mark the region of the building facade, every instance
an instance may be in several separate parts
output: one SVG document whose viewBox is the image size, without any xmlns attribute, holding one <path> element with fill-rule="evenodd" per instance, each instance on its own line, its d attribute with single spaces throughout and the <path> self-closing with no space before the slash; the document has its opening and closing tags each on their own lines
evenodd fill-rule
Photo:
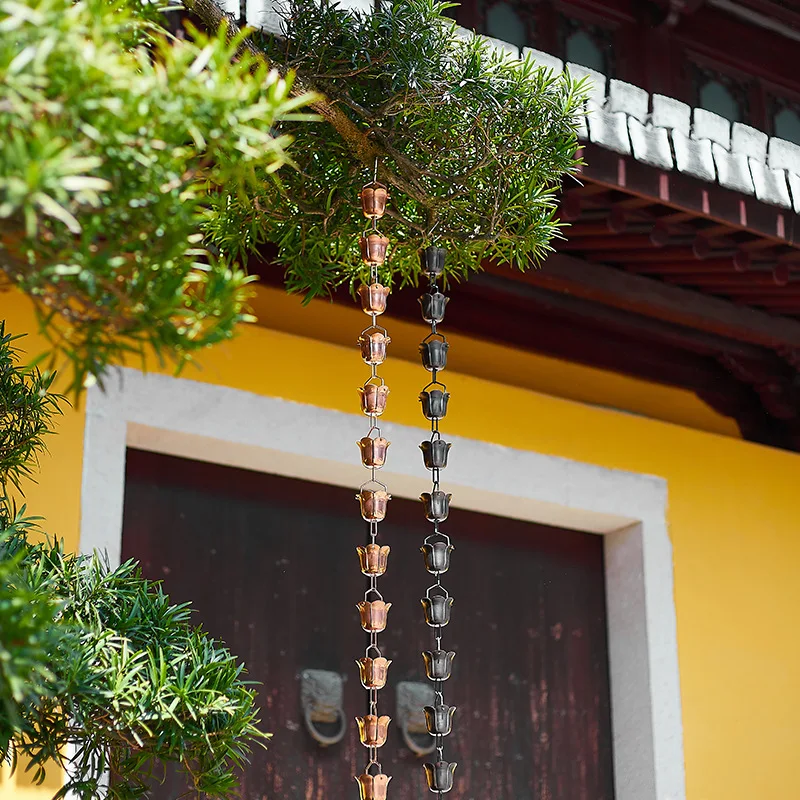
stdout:
<svg viewBox="0 0 800 800">
<path fill-rule="evenodd" d="M 772 55 L 789 46 L 795 13 L 787 2 L 586 3 L 467 3 L 457 11 L 460 24 L 493 37 L 496 46 L 594 79 L 583 142 L 586 164 L 581 185 L 566 185 L 562 214 L 574 224 L 568 239 L 538 273 L 491 272 L 453 290 L 445 326 L 450 340 L 448 436 L 452 436 L 453 534 L 464 574 L 456 608 L 471 628 L 455 628 L 459 667 L 451 693 L 459 710 L 460 796 L 603 800 L 780 800 L 800 794 L 797 771 L 800 584 L 799 436 L 800 295 L 796 288 L 795 222 L 800 206 L 800 165 L 790 64 Z M 71 549 L 105 548 L 112 562 L 133 556 L 179 600 L 195 600 L 203 624 L 228 640 L 262 682 L 262 723 L 276 738 L 246 777 L 244 797 L 345 798 L 355 791 L 349 777 L 358 753 L 352 724 L 341 743 L 322 750 L 305 728 L 299 676 L 307 667 L 347 674 L 358 630 L 346 570 L 358 574 L 348 548 L 350 532 L 341 497 L 352 503 L 352 527 L 358 533 L 357 506 L 350 496 L 362 479 L 354 441 L 364 431 L 355 393 L 365 377 L 355 342 L 365 317 L 348 296 L 302 304 L 279 289 L 280 273 L 265 260 L 252 266 L 263 278 L 253 304 L 259 320 L 177 377 L 153 362 L 146 374 L 130 367 L 110 377 L 105 393 L 94 387 L 63 418 L 26 502 Z M 416 349 L 426 330 L 414 311 L 415 291 L 392 294 L 384 321 L 393 339 L 383 374 L 391 388 L 385 431 L 394 444 L 385 477 L 397 502 L 392 558 L 396 558 L 396 677 L 414 683 L 419 631 L 412 615 L 425 578 L 404 568 L 412 550 L 410 504 L 428 483 L 415 449 L 425 434 L 417 397 L 426 380 Z M 423 797 L 411 747 L 397 734 L 387 744 L 394 762 L 392 797 Z M 37 330 L 32 308 L 20 295 L 0 295 L 9 333 Z M 0 797 L 49 797 L 58 781 L 28 789 L 21 774 L 0 783 Z M 753 65 L 725 49 L 738 30 L 749 32 Z M 356 714 L 354 672 L 343 690 L 348 718 Z M 33 356 L 45 344 L 32 333 L 24 343 Z M 247 6 L 251 22 L 265 10 Z"/>
</svg>

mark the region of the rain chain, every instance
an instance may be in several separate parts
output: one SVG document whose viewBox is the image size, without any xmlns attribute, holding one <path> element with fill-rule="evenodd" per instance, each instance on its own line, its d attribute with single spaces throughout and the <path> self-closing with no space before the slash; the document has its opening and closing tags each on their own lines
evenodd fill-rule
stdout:
<svg viewBox="0 0 800 800">
<path fill-rule="evenodd" d="M 440 796 L 452 789 L 457 763 L 445 761 L 443 739 L 452 731 L 452 721 L 456 708 L 445 704 L 443 694 L 443 682 L 450 678 L 455 653 L 442 649 L 442 629 L 449 623 L 453 599 L 443 585 L 441 577 L 448 570 L 453 549 L 449 536 L 441 532 L 439 527 L 448 517 L 451 495 L 440 490 L 440 471 L 446 467 L 451 444 L 442 439 L 439 429 L 440 420 L 446 416 L 449 394 L 437 374 L 446 367 L 449 344 L 436 327 L 443 321 L 448 298 L 439 291 L 438 280 L 444 269 L 445 249 L 431 245 L 421 252 L 421 269 L 429 278 L 429 291 L 419 298 L 423 318 L 432 328 L 419 347 L 423 365 L 433 378 L 419 395 L 424 415 L 431 425 L 431 438 L 420 445 L 425 466 L 432 474 L 432 490 L 421 495 L 427 520 L 433 524 L 433 531 L 424 541 L 422 549 L 426 570 L 437 579 L 428 589 L 422 603 L 426 623 L 433 629 L 434 649 L 423 653 L 426 675 L 434 684 L 434 706 L 425 706 L 424 711 L 428 733 L 434 737 L 437 755 L 436 762 L 423 765 L 428 788 Z"/>
<path fill-rule="evenodd" d="M 378 374 L 378 368 L 385 360 L 387 346 L 391 341 L 385 329 L 377 324 L 377 319 L 385 310 L 389 289 L 378 282 L 378 267 L 385 262 L 388 239 L 378 231 L 377 222 L 384 214 L 388 196 L 386 187 L 374 181 L 363 188 L 360 195 L 364 216 L 371 221 L 371 229 L 360 238 L 362 260 L 370 269 L 369 283 L 360 286 L 359 293 L 363 311 L 371 317 L 371 324 L 363 330 L 358 340 L 363 360 L 371 369 L 370 376 L 359 390 L 362 411 L 368 417 L 370 426 L 366 436 L 358 441 L 363 465 L 370 470 L 370 479 L 361 486 L 358 495 L 362 517 L 368 524 L 368 544 L 357 548 L 362 573 L 368 578 L 368 585 L 363 601 L 357 604 L 363 629 L 368 635 L 368 643 L 364 657 L 357 660 L 361 683 L 368 694 L 368 713 L 356 719 L 361 743 L 368 749 L 369 757 L 364 773 L 355 778 L 358 784 L 361 800 L 386 800 L 390 777 L 384 774 L 378 756 L 379 750 L 386 742 L 390 717 L 378 715 L 378 692 L 385 686 L 390 662 L 383 656 L 379 646 L 379 634 L 385 630 L 390 603 L 386 603 L 378 588 L 378 578 L 386 572 L 390 547 L 377 542 L 379 524 L 385 517 L 390 496 L 386 486 L 376 478 L 377 470 L 383 467 L 389 442 L 380 434 L 379 419 L 385 409 L 389 388 Z"/>
</svg>

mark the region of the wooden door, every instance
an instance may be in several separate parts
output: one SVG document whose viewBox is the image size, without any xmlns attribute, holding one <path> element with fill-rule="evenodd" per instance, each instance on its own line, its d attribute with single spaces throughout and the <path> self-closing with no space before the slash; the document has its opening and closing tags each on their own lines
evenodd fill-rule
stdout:
<svg viewBox="0 0 800 800">
<path fill-rule="evenodd" d="M 351 490 L 129 450 L 124 511 L 123 557 L 140 559 L 146 577 L 162 580 L 173 601 L 193 601 L 197 621 L 247 663 L 251 678 L 262 683 L 259 694 L 263 727 L 275 735 L 267 751 L 257 752 L 242 778 L 241 797 L 256 800 L 340 800 L 358 797 L 353 777 L 366 761 L 351 717 L 363 712 L 364 700 L 354 663 L 366 644 L 354 606 L 365 590 L 354 550 L 366 534 Z M 452 623 L 445 630 L 445 644 L 459 652 L 445 698 L 458 709 L 446 753 L 459 763 L 452 800 L 613 800 L 613 789 L 602 540 L 597 536 L 456 510 L 446 524 L 456 546 L 446 584 L 455 598 Z M 393 499 L 380 536 L 393 550 L 380 588 L 393 605 L 382 642 L 392 662 L 389 687 L 381 692 L 381 712 L 395 716 L 395 686 L 400 680 L 425 681 L 419 650 L 430 648 L 430 632 L 422 621 L 419 599 L 428 584 L 418 545 L 429 531 L 417 502 Z M 346 674 L 345 705 L 350 724 L 343 743 L 322 750 L 306 732 L 301 716 L 298 674 L 309 667 Z M 403 745 L 397 728 L 381 752 L 386 771 L 393 776 L 391 800 L 420 800 L 428 796 L 418 759 Z M 172 776 L 153 796 L 174 799 L 183 790 Z"/>
</svg>

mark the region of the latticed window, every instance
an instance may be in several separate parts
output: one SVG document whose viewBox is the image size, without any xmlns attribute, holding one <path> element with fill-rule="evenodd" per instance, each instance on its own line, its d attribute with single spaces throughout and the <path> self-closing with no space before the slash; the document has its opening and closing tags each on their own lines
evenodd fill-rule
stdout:
<svg viewBox="0 0 800 800">
<path fill-rule="evenodd" d="M 750 122 L 747 98 L 749 87 L 745 82 L 726 74 L 704 67 L 695 64 L 693 77 L 694 105 L 719 115 L 733 122 Z"/>
<path fill-rule="evenodd" d="M 793 102 L 783 98 L 771 97 L 772 115 L 772 132 L 774 136 L 793 142 L 800 145 L 800 102 Z"/>
<path fill-rule="evenodd" d="M 530 4 L 522 2 L 507 2 L 483 3 L 483 28 L 487 35 L 515 45 L 521 48 L 535 45 L 535 18 L 531 11 Z"/>
<path fill-rule="evenodd" d="M 613 30 L 589 23 L 582 20 L 562 15 L 560 21 L 561 56 L 568 62 L 578 64 L 598 71 L 614 78 L 613 37 Z"/>
</svg>

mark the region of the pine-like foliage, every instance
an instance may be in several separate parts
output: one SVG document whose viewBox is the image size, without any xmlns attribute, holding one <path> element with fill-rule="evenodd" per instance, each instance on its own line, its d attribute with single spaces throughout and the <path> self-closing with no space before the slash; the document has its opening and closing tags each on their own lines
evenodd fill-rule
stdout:
<svg viewBox="0 0 800 800">
<path fill-rule="evenodd" d="M 309 99 L 292 95 L 291 83 L 243 50 L 241 34 L 229 40 L 224 26 L 210 34 L 194 33 L 186 40 L 173 39 L 159 22 L 159 5 L 139 0 L 1 0 L 0 5 L 0 276 L 32 296 L 53 348 L 73 361 L 75 387 L 127 355 L 141 356 L 148 347 L 181 363 L 198 350 L 230 337 L 237 323 L 247 318 L 248 278 L 232 262 L 203 248 L 200 227 L 211 194 L 224 203 L 226 197 L 245 196 L 255 184 L 285 162 L 288 137 L 273 130 L 280 120 L 299 119 L 295 111 Z"/>
<path fill-rule="evenodd" d="M 24 507 L 17 512 L 7 495 L 0 497 L 0 760 L 25 756 L 38 779 L 44 779 L 45 769 L 65 765 L 67 780 L 59 796 L 72 792 L 83 800 L 106 797 L 124 800 L 145 794 L 148 776 L 161 777 L 167 763 L 179 764 L 197 795 L 218 798 L 231 796 L 237 784 L 235 771 L 245 763 L 252 746 L 269 738 L 259 731 L 253 687 L 245 680 L 244 669 L 227 649 L 190 623 L 190 607 L 171 604 L 158 583 L 145 580 L 133 561 L 112 570 L 98 555 L 71 555 L 55 543 L 31 544 L 31 534 L 43 540 L 38 520 L 26 516 Z M 4 489 L 33 473 L 61 399 L 50 391 L 52 377 L 19 366 L 15 340 L 0 327 L 0 484 Z M 109 787 L 102 782 L 108 770 L 115 776 Z M 74 755 L 66 765 L 67 745 Z"/>
<path fill-rule="evenodd" d="M 560 228 L 554 214 L 562 178 L 576 169 L 577 125 L 584 98 L 584 88 L 565 75 L 554 75 L 530 63 L 500 55 L 481 37 L 465 38 L 444 12 L 450 6 L 435 0 L 400 0 L 384 3 L 371 15 L 348 11 L 324 0 L 291 0 L 285 19 L 285 36 L 260 41 L 271 64 L 296 72 L 298 84 L 325 97 L 313 106 L 323 119 L 312 124 L 280 123 L 280 130 L 293 136 L 292 156 L 299 168 L 283 170 L 274 181 L 264 180 L 255 196 L 218 202 L 211 225 L 213 240 L 226 252 L 245 254 L 267 241 L 277 245 L 290 288 L 319 294 L 332 284 L 364 277 L 356 240 L 363 226 L 358 200 L 359 188 L 372 178 L 375 161 L 379 180 L 388 184 L 393 195 L 383 227 L 393 245 L 382 280 L 402 283 L 416 280 L 419 248 L 432 242 L 448 247 L 449 275 L 463 278 L 487 259 L 525 269 L 542 261 Z"/>
</svg>

